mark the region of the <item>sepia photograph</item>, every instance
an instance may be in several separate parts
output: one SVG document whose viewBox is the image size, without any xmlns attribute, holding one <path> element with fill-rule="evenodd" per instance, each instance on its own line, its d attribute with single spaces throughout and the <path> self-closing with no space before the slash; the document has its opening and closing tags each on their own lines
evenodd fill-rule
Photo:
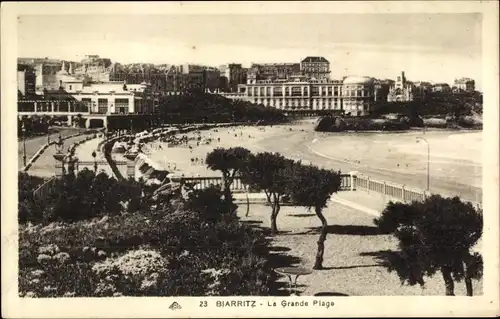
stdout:
<svg viewBox="0 0 500 319">
<path fill-rule="evenodd" d="M 15 254 L 9 262 L 9 277 L 2 257 L 2 295 L 17 305 L 34 305 L 8 310 L 18 318 L 40 314 L 36 307 L 65 305 L 65 316 L 106 316 L 83 302 L 109 302 L 124 317 L 152 316 L 151 296 L 160 305 L 157 316 L 298 316 L 307 315 L 338 316 L 342 307 L 355 312 L 356 298 L 374 296 L 372 317 L 383 305 L 398 304 L 397 297 L 442 297 L 468 308 L 469 314 L 498 313 L 498 2 L 464 2 L 464 9 L 454 12 L 454 2 L 410 5 L 372 2 L 353 2 L 350 12 L 341 2 L 171 3 L 143 4 L 41 3 L 2 5 L 2 47 L 9 46 L 9 56 L 2 48 L 2 163 L 2 173 L 9 171 L 2 179 L 2 212 L 8 200 L 9 228 L 2 226 L 2 247 Z M 426 313 L 451 315 L 453 307 L 441 312 L 431 307 Z M 400 309 L 399 316 L 410 316 L 418 307 Z M 472 307 L 474 299 L 486 306 Z M 17 32 L 5 32 L 7 23 Z M 121 313 L 120 307 L 135 309 Z"/>
</svg>

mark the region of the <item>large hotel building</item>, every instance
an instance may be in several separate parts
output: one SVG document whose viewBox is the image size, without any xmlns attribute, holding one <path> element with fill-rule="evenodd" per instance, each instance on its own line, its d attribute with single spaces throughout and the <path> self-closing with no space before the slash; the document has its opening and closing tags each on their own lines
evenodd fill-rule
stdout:
<svg viewBox="0 0 500 319">
<path fill-rule="evenodd" d="M 369 111 L 373 103 L 377 98 L 374 88 L 374 83 L 372 78 L 364 77 L 347 77 L 343 81 L 324 79 L 320 80 L 312 79 L 308 79 L 304 76 L 295 76 L 288 79 L 268 80 L 251 80 L 243 87 L 241 87 L 241 97 L 250 102 L 289 111 L 322 110 L 329 110 L 344 111 L 353 115 L 366 115 Z"/>
<path fill-rule="evenodd" d="M 247 83 L 239 86 L 239 94 L 231 95 L 232 98 L 243 99 L 250 102 L 291 112 L 296 111 L 321 110 L 340 111 L 354 115 L 367 115 L 378 96 L 373 78 L 352 76 L 339 80 L 329 80 L 329 63 L 324 57 L 307 57 L 299 64 L 267 64 L 253 65 L 247 76 Z"/>
</svg>

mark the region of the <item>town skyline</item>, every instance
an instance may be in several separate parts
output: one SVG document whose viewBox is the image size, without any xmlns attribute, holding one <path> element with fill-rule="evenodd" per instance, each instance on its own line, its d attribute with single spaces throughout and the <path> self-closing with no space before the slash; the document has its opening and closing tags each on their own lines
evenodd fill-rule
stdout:
<svg viewBox="0 0 500 319">
<path fill-rule="evenodd" d="M 18 57 L 41 58 L 47 57 L 71 61 L 79 61 L 89 54 L 97 54 L 118 63 L 183 64 L 187 63 L 217 66 L 229 63 L 240 63 L 247 67 L 252 63 L 267 63 L 298 62 L 308 56 L 323 56 L 331 62 L 331 77 L 335 79 L 353 75 L 393 79 L 403 70 L 410 81 L 425 81 L 451 83 L 457 78 L 467 77 L 475 79 L 477 87 L 481 88 L 481 14 L 475 14 L 349 14 L 345 15 L 319 14 L 299 15 L 295 14 L 265 15 L 151 15 L 134 17 L 135 23 L 127 23 L 127 17 L 116 15 L 88 16 L 21 16 L 18 25 Z"/>
</svg>

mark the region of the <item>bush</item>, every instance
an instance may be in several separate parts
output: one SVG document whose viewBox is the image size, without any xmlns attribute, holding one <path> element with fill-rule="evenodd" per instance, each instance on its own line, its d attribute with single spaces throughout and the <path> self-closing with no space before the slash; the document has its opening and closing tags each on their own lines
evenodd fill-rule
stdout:
<svg viewBox="0 0 500 319">
<path fill-rule="evenodd" d="M 460 282 L 464 279 L 468 296 L 473 296 L 472 279 L 480 279 L 482 275 L 482 259 L 481 255 L 471 250 L 482 236 L 483 226 L 483 214 L 481 209 L 477 209 L 469 203 L 463 202 L 457 197 L 451 198 L 444 198 L 438 195 L 433 195 L 420 202 L 415 201 L 410 204 L 398 204 L 390 203 L 375 222 L 381 231 L 393 234 L 398 241 L 399 251 L 388 255 L 394 257 L 385 264 L 389 271 L 396 271 L 402 283 L 424 285 L 424 278 L 440 272 L 445 283 L 446 295 L 454 295 L 454 281 Z"/>
<path fill-rule="evenodd" d="M 209 188 L 200 190 L 195 190 L 188 195 L 188 198 L 184 206 L 185 209 L 198 213 L 203 215 L 202 218 L 210 221 L 219 219 L 227 215 L 232 216 L 237 207 L 237 206 L 223 199 L 223 194 L 218 186 L 210 186 Z"/>
<path fill-rule="evenodd" d="M 33 199 L 33 182 L 25 176 L 20 178 L 19 207 L 19 221 L 23 223 L 28 221 L 49 223 L 56 221 L 66 221 L 71 222 L 96 217 L 109 216 L 120 214 L 127 206 L 129 211 L 144 209 L 149 203 L 143 186 L 132 180 L 118 181 L 104 173 L 97 174 L 85 168 L 76 175 L 68 174 L 57 180 L 51 187 L 51 194 L 38 203 Z M 147 194 L 151 195 L 151 189 Z"/>
<path fill-rule="evenodd" d="M 151 209 L 143 211 L 81 221 L 69 224 L 60 222 L 47 225 L 21 225 L 19 244 L 20 283 L 19 288 L 21 295 L 45 297 L 52 296 L 157 296 L 186 295 L 194 296 L 215 295 L 268 295 L 274 277 L 267 261 L 269 242 L 263 235 L 246 225 L 242 225 L 234 215 L 220 213 L 220 208 L 227 204 L 220 198 L 221 193 L 215 188 L 193 193 L 184 205 L 197 211 L 186 210 L 183 205 L 162 210 Z M 200 205 L 201 198 L 213 199 L 208 206 Z"/>
</svg>

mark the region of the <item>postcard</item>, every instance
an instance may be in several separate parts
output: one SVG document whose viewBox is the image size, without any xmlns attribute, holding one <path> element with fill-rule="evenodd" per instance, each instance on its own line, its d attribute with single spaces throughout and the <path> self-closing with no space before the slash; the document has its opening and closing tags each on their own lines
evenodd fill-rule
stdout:
<svg viewBox="0 0 500 319">
<path fill-rule="evenodd" d="M 42 2 L 2 4 L 2 316 L 6 318 L 286 317 L 461 316 L 490 316 L 499 315 L 498 54 L 498 1 L 393 1 L 215 2 Z"/>
</svg>

